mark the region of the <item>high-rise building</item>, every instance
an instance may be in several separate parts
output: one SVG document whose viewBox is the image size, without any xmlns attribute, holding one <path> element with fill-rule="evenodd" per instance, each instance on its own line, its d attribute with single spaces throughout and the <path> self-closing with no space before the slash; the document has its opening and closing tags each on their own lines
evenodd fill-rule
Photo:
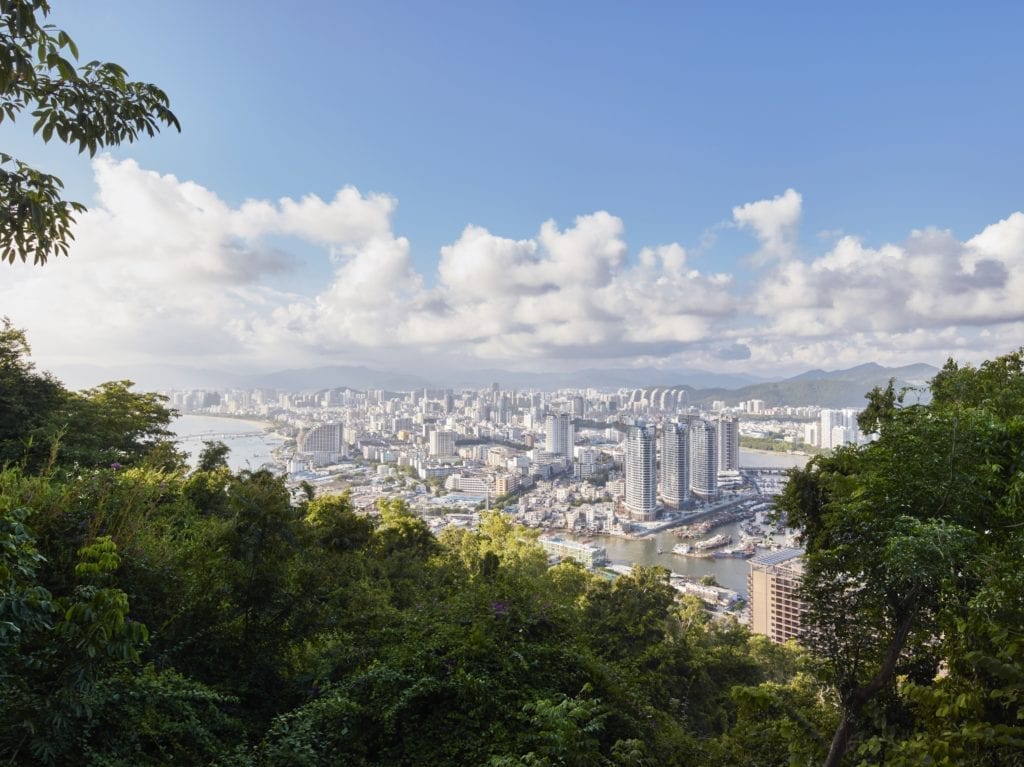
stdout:
<svg viewBox="0 0 1024 767">
<path fill-rule="evenodd" d="M 545 446 L 546 452 L 560 455 L 566 457 L 571 462 L 573 458 L 573 448 L 574 438 L 571 417 L 565 413 L 549 414 L 546 419 L 545 426 L 546 441 Z"/>
<path fill-rule="evenodd" d="M 717 459 L 718 463 L 717 470 L 719 474 L 726 472 L 736 472 L 739 468 L 739 422 L 737 418 L 720 414 L 716 421 Z"/>
<path fill-rule="evenodd" d="M 452 458 L 456 455 L 455 448 L 455 432 L 448 430 L 435 430 L 430 432 L 429 441 L 428 445 L 430 456 L 442 459 L 448 458 Z"/>
<path fill-rule="evenodd" d="M 761 554 L 751 559 L 748 580 L 750 631 L 767 636 L 773 641 L 781 643 L 791 639 L 799 638 L 803 627 L 803 617 L 807 609 L 806 604 L 798 596 L 803 574 L 803 549 L 783 549 L 778 551 Z"/>
<path fill-rule="evenodd" d="M 298 448 L 300 453 L 309 455 L 314 466 L 322 466 L 337 462 L 344 456 L 343 427 L 341 423 L 330 423 L 318 425 L 303 433 L 298 440 Z"/>
<path fill-rule="evenodd" d="M 683 423 L 667 422 L 664 426 L 662 438 L 662 460 L 661 493 L 664 504 L 669 507 L 678 509 L 685 505 L 689 498 L 690 479 L 689 474 L 689 421 Z"/>
<path fill-rule="evenodd" d="M 690 426 L 690 489 L 693 494 L 705 500 L 717 497 L 718 450 L 717 452 L 716 426 L 703 419 L 693 419 Z"/>
<path fill-rule="evenodd" d="M 839 424 L 839 418 L 841 414 L 837 411 L 828 409 L 822 409 L 820 413 L 820 429 L 819 431 L 820 447 L 826 449 L 832 449 L 834 446 L 832 441 L 833 427 Z"/>
<path fill-rule="evenodd" d="M 629 429 L 626 440 L 625 459 L 625 505 L 631 519 L 639 521 L 650 521 L 655 519 L 657 512 L 656 479 L 657 470 L 656 439 L 653 429 L 635 426 Z"/>
</svg>

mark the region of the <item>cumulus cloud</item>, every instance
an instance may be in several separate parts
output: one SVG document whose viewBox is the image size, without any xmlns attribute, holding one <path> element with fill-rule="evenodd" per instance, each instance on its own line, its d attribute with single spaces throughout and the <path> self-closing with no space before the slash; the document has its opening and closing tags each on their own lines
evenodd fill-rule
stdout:
<svg viewBox="0 0 1024 767">
<path fill-rule="evenodd" d="M 757 261 L 764 262 L 774 258 L 788 258 L 795 253 L 797 235 L 802 209 L 802 196 L 791 187 L 782 194 L 771 199 L 757 201 L 734 207 L 732 213 L 735 224 L 741 228 L 751 228 L 762 245 L 758 254 Z"/>
<path fill-rule="evenodd" d="M 758 236 L 765 259 L 749 288 L 727 272 L 695 269 L 708 254 L 695 255 L 677 243 L 630 248 L 622 219 L 601 210 L 562 224 L 546 220 L 531 237 L 512 238 L 472 224 L 440 251 L 436 265 L 417 269 L 409 240 L 392 230 L 396 199 L 344 186 L 333 198 L 250 200 L 233 207 L 202 185 L 141 169 L 133 161 L 95 160 L 98 204 L 80 218 L 71 256 L 39 268 L 16 263 L 0 286 L 0 310 L 26 329 L 42 362 L 174 362 L 192 365 L 278 367 L 373 359 L 396 368 L 410 353 L 540 367 L 556 359 L 770 371 L 795 367 L 842 366 L 872 359 L 885 363 L 1002 352 L 1020 342 L 1024 311 L 1024 213 L 1015 213 L 962 242 L 944 229 L 913 231 L 904 242 L 873 247 L 847 234 L 821 255 L 799 255 L 795 247 L 802 200 L 796 191 L 734 208 L 734 222 Z M 301 268 L 317 270 L 326 277 L 313 287 L 285 289 L 282 278 Z"/>
<path fill-rule="evenodd" d="M 1019 230 L 1018 215 L 989 227 L 968 242 L 961 242 L 946 230 L 914 230 L 904 243 L 871 248 L 852 236 L 843 237 L 832 250 L 817 259 L 785 261 L 761 281 L 753 300 L 754 311 L 771 321 L 770 333 L 778 337 L 807 339 L 859 333 L 901 334 L 913 329 L 943 329 L 960 326 L 978 326 L 1024 321 L 1024 249 Z"/>
</svg>

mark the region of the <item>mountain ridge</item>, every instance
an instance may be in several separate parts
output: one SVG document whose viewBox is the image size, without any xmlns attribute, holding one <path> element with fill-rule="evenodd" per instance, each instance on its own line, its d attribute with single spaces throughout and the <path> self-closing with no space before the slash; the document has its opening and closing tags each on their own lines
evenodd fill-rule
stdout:
<svg viewBox="0 0 1024 767">
<path fill-rule="evenodd" d="M 844 369 L 831 370 L 813 369 L 787 378 L 770 379 L 747 374 L 717 373 L 700 369 L 616 368 L 589 368 L 566 373 L 509 371 L 498 368 L 426 374 L 414 374 L 375 369 L 364 365 L 326 365 L 313 368 L 295 368 L 263 373 L 243 373 L 169 365 L 136 366 L 130 371 L 87 365 L 58 367 L 54 372 L 74 388 L 87 388 L 105 380 L 130 379 L 142 390 L 260 388 L 290 391 L 305 391 L 347 387 L 358 390 L 381 389 L 392 391 L 449 388 L 485 388 L 495 381 L 504 389 L 533 389 L 590 388 L 610 390 L 685 387 L 690 393 L 690 402 L 708 404 L 717 399 L 732 404 L 751 399 L 763 400 L 766 406 L 795 405 L 816 405 L 826 407 L 861 406 L 865 394 L 875 386 L 883 386 L 893 377 L 899 386 L 922 387 L 939 369 L 924 362 L 890 368 L 871 362 Z"/>
</svg>

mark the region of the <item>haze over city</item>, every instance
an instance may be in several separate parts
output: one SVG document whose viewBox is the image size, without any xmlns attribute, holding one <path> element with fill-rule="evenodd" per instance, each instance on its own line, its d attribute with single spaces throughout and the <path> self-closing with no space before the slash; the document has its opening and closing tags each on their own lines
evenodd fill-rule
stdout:
<svg viewBox="0 0 1024 767">
<path fill-rule="evenodd" d="M 1024 8 L 997 2 L 983 9 L 868 6 L 824 11 L 813 5 L 636 8 L 613 4 L 318 4 L 295 11 L 264 2 L 154 4 L 112 1 L 58 6 L 50 21 L 73 32 L 84 59 L 106 57 L 167 91 L 183 129 L 89 158 L 31 137 L 31 120 L 4 126 L 7 151 L 63 178 L 70 198 L 85 201 L 70 255 L 41 267 L 15 263 L 0 286 L 1 312 L 27 331 L 39 367 L 59 372 L 88 363 L 121 376 L 156 362 L 203 368 L 261 371 L 334 364 L 362 364 L 397 371 L 490 368 L 524 371 L 611 367 L 690 368 L 771 376 L 866 363 L 939 365 L 948 356 L 975 362 L 1014 349 L 1024 337 L 1024 240 L 1019 79 L 1024 54 L 1016 40 Z"/>
</svg>

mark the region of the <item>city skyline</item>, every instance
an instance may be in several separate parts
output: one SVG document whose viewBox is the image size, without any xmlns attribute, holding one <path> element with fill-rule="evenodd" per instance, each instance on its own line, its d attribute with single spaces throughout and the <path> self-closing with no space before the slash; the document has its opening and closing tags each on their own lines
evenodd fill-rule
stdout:
<svg viewBox="0 0 1024 767">
<path fill-rule="evenodd" d="M 76 38 L 85 60 L 102 55 L 166 89 L 184 129 L 88 159 L 32 138 L 30 121 L 5 126 L 7 151 L 65 179 L 70 197 L 87 202 L 70 255 L 40 268 L 15 263 L 0 287 L 0 312 L 27 331 L 40 369 L 97 363 L 124 377 L 152 362 L 253 372 L 331 364 L 361 364 L 389 370 L 504 368 L 523 371 L 616 367 L 688 368 L 772 376 L 865 363 L 941 365 L 947 355 L 973 363 L 1009 351 L 1024 337 L 1024 219 L 1019 193 L 1021 105 L 1008 98 L 1024 55 L 1011 37 L 1024 10 L 1008 2 L 980 11 L 870 7 L 824 14 L 793 3 L 775 9 L 629 9 L 597 3 L 584 15 L 528 3 L 500 13 L 456 4 L 430 10 L 326 4 L 306 11 L 316 17 L 281 18 L 265 3 L 142 9 L 113 1 L 55 7 L 51 20 Z M 285 32 L 299 24 L 303 56 L 290 56 Z M 954 42 L 964 55 L 953 61 L 943 54 Z"/>
</svg>

